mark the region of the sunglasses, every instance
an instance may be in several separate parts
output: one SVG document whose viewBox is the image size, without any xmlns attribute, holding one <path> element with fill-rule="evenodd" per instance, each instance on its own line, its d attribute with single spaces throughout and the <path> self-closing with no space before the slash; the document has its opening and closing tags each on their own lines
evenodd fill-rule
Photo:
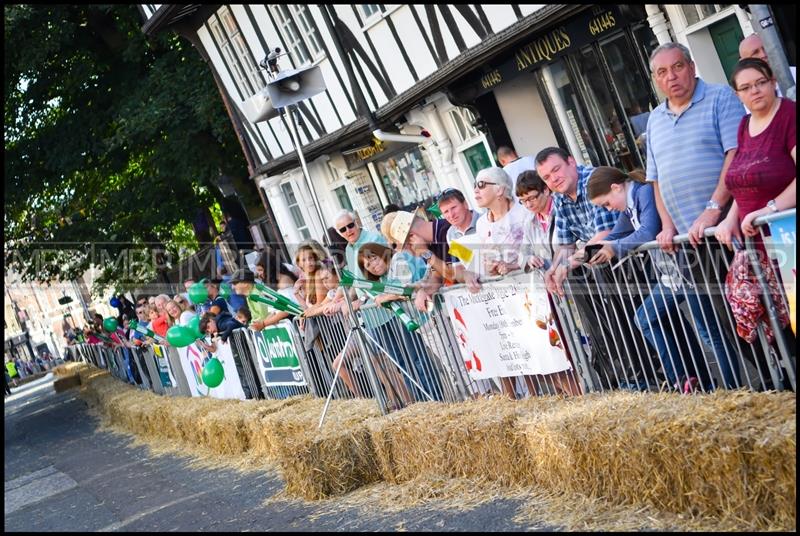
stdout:
<svg viewBox="0 0 800 536">
<path fill-rule="evenodd" d="M 481 180 L 474 183 L 474 188 L 480 189 L 484 189 L 487 185 L 496 185 L 498 184 L 493 182 L 483 181 Z"/>
<path fill-rule="evenodd" d="M 457 193 L 461 194 L 460 190 L 459 190 L 455 188 L 447 188 L 441 192 L 440 193 L 437 197 L 437 201 L 442 199 L 446 197 Z"/>
<path fill-rule="evenodd" d="M 351 222 L 343 226 L 338 229 L 340 233 L 344 233 L 349 229 L 351 229 L 355 227 L 355 222 Z"/>
</svg>

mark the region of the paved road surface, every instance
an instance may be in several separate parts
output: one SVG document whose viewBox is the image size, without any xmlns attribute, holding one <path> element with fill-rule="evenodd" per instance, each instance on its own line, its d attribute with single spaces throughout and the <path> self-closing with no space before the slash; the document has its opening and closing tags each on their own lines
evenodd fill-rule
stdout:
<svg viewBox="0 0 800 536">
<path fill-rule="evenodd" d="M 100 430 L 75 389 L 57 395 L 52 388 L 52 376 L 48 376 L 13 390 L 13 394 L 5 398 L 5 531 L 332 531 L 337 530 L 360 531 L 492 531 L 553 530 L 546 526 L 534 527 L 515 524 L 512 520 L 519 504 L 512 500 L 498 500 L 467 512 L 439 511 L 429 508 L 416 508 L 397 513 L 386 513 L 375 509 L 347 508 L 330 514 L 313 505 L 286 502 L 262 507 L 263 501 L 284 489 L 280 478 L 261 474 L 242 474 L 229 470 L 200 470 L 189 468 L 186 461 L 170 456 L 149 457 L 144 447 L 131 447 L 126 439 Z"/>
</svg>

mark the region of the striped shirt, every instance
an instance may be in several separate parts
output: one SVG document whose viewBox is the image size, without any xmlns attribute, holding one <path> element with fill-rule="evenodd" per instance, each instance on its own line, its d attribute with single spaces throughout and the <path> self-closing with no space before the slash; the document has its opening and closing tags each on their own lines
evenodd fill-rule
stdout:
<svg viewBox="0 0 800 536">
<path fill-rule="evenodd" d="M 553 209 L 555 213 L 556 235 L 556 243 L 560 245 L 573 244 L 580 240 L 586 242 L 599 232 L 613 228 L 619 215 L 604 208 L 591 203 L 587 194 L 588 180 L 595 168 L 590 166 L 577 165 L 578 176 L 577 191 L 577 196 L 574 201 L 566 195 L 553 192 Z"/>
<path fill-rule="evenodd" d="M 690 106 L 679 115 L 675 115 L 667 106 L 667 101 L 658 106 L 650 115 L 647 128 L 647 181 L 658 181 L 661 198 L 679 234 L 686 233 L 691 225 L 704 210 L 718 184 L 726 152 L 737 147 L 737 133 L 739 124 L 745 113 L 743 106 L 729 85 L 707 84 L 698 77 Z"/>
</svg>

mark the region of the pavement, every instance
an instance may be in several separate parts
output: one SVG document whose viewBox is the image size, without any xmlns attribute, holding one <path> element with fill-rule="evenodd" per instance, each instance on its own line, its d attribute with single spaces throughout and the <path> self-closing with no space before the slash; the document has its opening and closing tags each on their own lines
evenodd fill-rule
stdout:
<svg viewBox="0 0 800 536">
<path fill-rule="evenodd" d="M 407 509 L 400 512 L 385 512 L 373 507 L 343 507 L 334 511 L 330 507 L 288 500 L 275 501 L 265 506 L 264 501 L 284 491 L 283 481 L 275 475 L 263 473 L 241 473 L 226 469 L 211 470 L 192 468 L 186 459 L 168 455 L 151 456 L 144 447 L 132 446 L 129 439 L 100 429 L 97 420 L 88 413 L 86 403 L 77 396 L 77 389 L 55 394 L 52 374 L 12 390 L 12 395 L 6 397 L 4 411 L 5 531 L 87 531 L 453 531 L 551 531 L 555 528 L 545 524 L 521 525 L 512 521 L 521 503 L 512 499 L 498 499 L 467 511 L 441 510 L 433 506 Z"/>
</svg>

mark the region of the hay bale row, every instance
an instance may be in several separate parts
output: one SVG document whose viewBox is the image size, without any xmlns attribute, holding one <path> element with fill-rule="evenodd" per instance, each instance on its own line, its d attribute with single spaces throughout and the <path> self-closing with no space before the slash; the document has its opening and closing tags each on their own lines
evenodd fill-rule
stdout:
<svg viewBox="0 0 800 536">
<path fill-rule="evenodd" d="M 689 397 L 664 394 L 621 393 L 580 398 L 573 408 L 556 408 L 544 414 L 531 413 L 520 418 L 519 427 L 527 439 L 527 456 L 534 462 L 533 481 L 547 489 L 580 493 L 593 497 L 613 497 L 618 504 L 645 504 L 670 512 L 723 518 L 732 517 L 754 521 L 760 526 L 793 526 L 796 513 L 796 434 L 794 394 L 731 392 Z"/>
<path fill-rule="evenodd" d="M 322 430 L 318 431 L 318 424 L 324 404 L 324 400 L 308 399 L 281 411 L 262 418 L 263 432 L 262 438 L 279 461 L 287 492 L 312 501 L 343 494 L 365 485 L 380 481 L 381 477 L 367 421 L 378 417 L 379 412 L 373 400 L 352 400 L 338 401 L 330 406 Z"/>
<path fill-rule="evenodd" d="M 72 388 L 80 386 L 81 382 L 80 377 L 76 375 L 68 376 L 56 379 L 53 384 L 56 393 L 60 393 Z"/>
<path fill-rule="evenodd" d="M 313 500 L 339 495 L 374 482 L 407 483 L 417 478 L 470 479 L 506 486 L 529 486 L 561 493 L 577 493 L 626 505 L 644 505 L 679 514 L 745 519 L 761 528 L 794 527 L 796 514 L 795 394 L 724 392 L 699 396 L 622 392 L 565 399 L 550 397 L 514 402 L 502 398 L 453 404 L 422 403 L 381 418 L 372 400 L 333 401 L 321 431 L 316 431 L 324 401 L 307 397 L 278 401 L 247 401 L 161 397 L 130 388 L 112 378 L 86 374 L 111 420 L 137 432 L 204 446 L 219 454 L 247 453 L 278 462 L 289 493 Z"/>
<path fill-rule="evenodd" d="M 81 370 L 86 368 L 89 366 L 84 362 L 72 362 L 68 363 L 65 363 L 57 366 L 52 369 L 52 373 L 57 377 L 70 376 L 76 374 Z"/>
</svg>

